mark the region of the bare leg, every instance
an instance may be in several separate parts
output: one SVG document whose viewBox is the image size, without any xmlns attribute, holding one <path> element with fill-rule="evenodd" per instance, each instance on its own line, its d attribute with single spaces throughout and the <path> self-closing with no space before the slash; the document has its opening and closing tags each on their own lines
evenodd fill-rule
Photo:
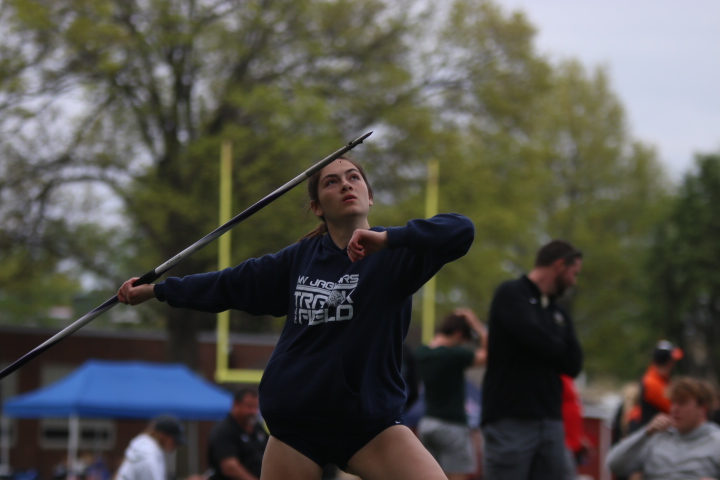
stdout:
<svg viewBox="0 0 720 480">
<path fill-rule="evenodd" d="M 352 457 L 348 464 L 349 473 L 359 476 L 364 480 L 445 480 L 446 476 L 431 454 L 426 450 L 412 431 L 404 425 L 389 427 L 378 435 Z"/>
<path fill-rule="evenodd" d="M 269 439 L 263 458 L 262 465 L 261 480 L 284 480 L 288 479 L 299 480 L 317 480 L 321 479 L 322 473 L 322 468 L 314 462 L 296 450 L 272 436 Z"/>
</svg>

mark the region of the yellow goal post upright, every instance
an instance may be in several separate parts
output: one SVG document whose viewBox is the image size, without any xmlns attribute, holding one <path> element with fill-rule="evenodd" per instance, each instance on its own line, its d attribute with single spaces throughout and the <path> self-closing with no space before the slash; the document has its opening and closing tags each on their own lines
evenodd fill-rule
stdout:
<svg viewBox="0 0 720 480">
<path fill-rule="evenodd" d="M 229 336 L 229 323 L 230 311 L 225 311 L 217 314 L 217 339 L 215 380 L 219 383 L 244 383 L 255 384 L 259 383 L 262 376 L 263 370 L 257 369 L 230 369 L 228 364 L 230 347 Z M 232 148 L 229 140 L 222 143 L 220 166 L 220 222 L 224 223 L 231 218 L 232 180 Z M 435 315 L 436 278 L 432 277 L 425 285 L 423 289 L 422 308 L 422 323 L 421 334 L 422 342 L 426 344 L 432 340 L 434 333 Z M 439 165 L 437 159 L 432 159 L 428 162 L 427 185 L 425 213 L 427 219 L 436 215 L 438 210 L 439 188 Z M 231 231 L 219 238 L 219 250 L 218 265 L 220 270 L 231 266 Z"/>
<path fill-rule="evenodd" d="M 428 344 L 433 340 L 435 326 L 436 292 L 436 277 L 434 276 L 423 286 L 422 311 L 422 318 L 421 339 L 423 344 Z M 437 159 L 429 159 L 427 166 L 427 184 L 425 212 L 426 219 L 434 216 L 438 213 L 439 193 L 439 164 Z"/>
<path fill-rule="evenodd" d="M 263 370 L 255 369 L 229 369 L 230 340 L 229 336 L 230 324 L 230 311 L 225 311 L 217 314 L 217 328 L 216 363 L 215 380 L 219 383 L 241 383 L 256 384 L 260 382 Z M 222 143 L 220 159 L 220 201 L 219 209 L 220 223 L 223 224 L 231 219 L 232 189 L 232 143 L 227 140 Z M 218 266 L 220 270 L 231 266 L 231 232 L 229 231 L 218 239 L 219 245 Z"/>
</svg>

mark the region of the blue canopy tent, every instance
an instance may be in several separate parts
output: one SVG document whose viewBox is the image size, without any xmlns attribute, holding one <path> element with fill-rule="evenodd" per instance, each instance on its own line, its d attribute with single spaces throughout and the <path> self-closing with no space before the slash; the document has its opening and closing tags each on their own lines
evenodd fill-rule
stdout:
<svg viewBox="0 0 720 480">
<path fill-rule="evenodd" d="M 198 376 L 183 365 L 154 363 L 89 360 L 68 376 L 46 387 L 8 399 L 3 406 L 3 412 L 6 416 L 21 418 L 40 418 L 77 416 L 93 418 L 121 418 L 148 419 L 160 414 L 169 413 L 186 420 L 218 420 L 226 416 L 232 402 L 232 394 Z"/>
<path fill-rule="evenodd" d="M 148 419 L 161 414 L 171 414 L 183 420 L 220 420 L 229 412 L 232 402 L 232 394 L 198 376 L 181 364 L 162 364 L 134 361 L 130 362 L 89 360 L 68 376 L 52 384 L 32 392 L 16 396 L 6 401 L 3 406 L 3 415 L 18 418 L 70 418 L 69 461 L 74 463 L 79 439 L 79 418 L 119 418 Z"/>
</svg>

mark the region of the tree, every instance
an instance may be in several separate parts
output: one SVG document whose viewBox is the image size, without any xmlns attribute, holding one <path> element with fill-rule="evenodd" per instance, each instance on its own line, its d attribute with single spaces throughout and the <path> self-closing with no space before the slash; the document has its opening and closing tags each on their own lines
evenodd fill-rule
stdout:
<svg viewBox="0 0 720 480">
<path fill-rule="evenodd" d="M 428 34 L 441 38 L 436 49 L 421 53 L 419 93 L 432 113 L 429 124 L 420 125 L 421 131 L 433 132 L 432 142 L 406 147 L 409 155 L 440 160 L 441 182 L 441 211 L 459 211 L 474 220 L 477 231 L 476 242 L 466 258 L 444 268 L 441 277 L 452 277 L 438 291 L 439 309 L 447 309 L 461 303 L 486 313 L 494 289 L 502 280 L 519 275 L 531 267 L 536 248 L 552 238 L 566 238 L 586 251 L 586 268 L 574 298 L 569 301 L 586 351 L 586 370 L 593 375 L 635 376 L 647 361 L 640 347 L 646 345 L 652 327 L 645 314 L 648 302 L 642 270 L 654 223 L 659 219 L 669 188 L 653 148 L 631 138 L 622 105 L 612 90 L 608 76 L 601 67 L 590 73 L 576 61 L 568 60 L 553 65 L 534 52 L 534 30 L 521 13 L 506 15 L 491 2 L 456 1 L 434 14 L 439 29 Z M 393 210 L 399 216 L 422 215 L 424 172 L 422 168 Z"/>
<path fill-rule="evenodd" d="M 124 203 L 131 228 L 114 239 L 125 265 L 111 270 L 107 284 L 117 284 L 130 272 L 141 272 L 169 258 L 217 226 L 217 162 L 220 140 L 228 137 L 236 143 L 236 202 L 243 207 L 264 196 L 322 156 L 376 123 L 396 105 L 411 104 L 404 96 L 409 75 L 403 66 L 409 24 L 401 1 L 391 8 L 383 1 L 345 1 L 287 0 L 242 2 L 79 0 L 8 2 L 11 13 L 7 21 L 23 36 L 34 67 L 29 77 L 37 81 L 44 96 L 56 93 L 79 97 L 74 121 L 63 122 L 61 131 L 51 130 L 58 125 L 34 110 L 34 128 L 24 127 L 25 132 L 43 130 L 56 147 L 39 153 L 28 136 L 5 144 L 18 158 L 12 169 L 28 164 L 48 176 L 48 184 L 32 183 L 50 198 L 59 191 L 58 178 L 65 184 L 81 180 L 107 185 Z M 280 202 L 258 219 L 246 222 L 237 250 L 239 258 L 265 253 L 299 236 L 303 227 L 288 226 L 287 218 L 297 218 L 296 208 Z M 195 334 L 208 317 L 184 311 L 167 310 L 173 358 L 193 365 Z M 178 275 L 214 268 L 214 255 L 208 250 L 197 254 L 171 272 Z M 37 223 L 44 224 L 52 219 L 40 214 Z M 18 170 L 18 178 L 33 178 L 28 173 Z"/>
<path fill-rule="evenodd" d="M 653 227 L 659 218 L 668 190 L 655 151 L 630 137 L 621 103 L 611 91 L 606 73 L 600 68 L 589 74 L 574 60 L 559 64 L 554 76 L 554 88 L 543 107 L 537 146 L 533 151 L 537 162 L 532 173 L 539 181 L 537 195 L 539 209 L 535 229 L 546 237 L 568 238 L 586 252 L 585 269 L 577 290 L 579 294 L 571 300 L 580 336 L 586 351 L 586 370 L 592 373 L 617 372 L 638 373 L 647 361 L 642 346 L 648 335 L 648 323 L 641 317 L 647 303 L 642 272 L 643 262 Z"/>
<path fill-rule="evenodd" d="M 474 247 L 464 261 L 448 268 L 454 275 L 454 297 L 448 303 L 466 302 L 481 312 L 487 311 L 492 292 L 501 281 L 518 275 L 530 269 L 537 247 L 553 238 L 566 238 L 586 252 L 585 269 L 575 295 L 569 302 L 586 354 L 585 370 L 593 376 L 611 375 L 634 376 L 645 365 L 646 357 L 640 347 L 646 345 L 651 326 L 645 314 L 647 303 L 642 272 L 647 249 L 655 222 L 659 219 L 669 189 L 653 148 L 633 140 L 629 133 L 621 104 L 611 90 L 607 76 L 601 68 L 590 74 L 576 61 L 565 61 L 553 67 L 548 77 L 541 76 L 533 83 L 542 87 L 524 103 L 522 113 L 505 110 L 513 121 L 502 115 L 473 114 L 463 121 L 471 135 L 447 132 L 450 163 L 441 166 L 443 200 L 449 208 L 460 210 L 475 221 L 478 233 Z M 486 100 L 479 92 L 471 103 L 481 104 Z"/>
<path fill-rule="evenodd" d="M 622 109 L 602 70 L 590 76 L 575 61 L 553 65 L 534 51 L 534 29 L 521 13 L 506 14 L 490 1 L 429 2 L 369 0 L 216 0 L 11 0 L 0 13 L 13 34 L 8 41 L 7 76 L 23 88 L 21 94 L 0 78 L 0 105 L 8 105 L 2 127 L 14 126 L 19 134 L 2 139 L 14 180 L 0 187 L 16 200 L 16 225 L 7 232 L 49 232 L 48 224 L 61 225 L 62 240 L 46 236 L 45 250 L 64 246 L 59 258 L 71 258 L 80 269 L 97 272 L 98 285 L 110 288 L 163 262 L 217 226 L 217 161 L 221 140 L 231 139 L 234 146 L 234 211 L 239 212 L 342 144 L 371 129 L 376 133 L 356 152 L 369 171 L 377 201 L 371 217 L 374 224 L 397 225 L 424 214 L 425 166 L 430 159 L 440 160 L 442 210 L 467 214 L 477 225 L 476 245 L 463 260 L 447 266 L 438 276 L 438 310 L 465 305 L 484 313 L 497 283 L 528 268 L 538 245 L 552 237 L 565 236 L 588 252 L 588 275 L 573 306 L 594 370 L 625 367 L 609 359 L 602 341 L 613 340 L 617 329 L 637 330 L 639 304 L 635 280 L 648 229 L 663 188 L 654 150 L 631 139 L 624 122 Z M 312 228 L 316 221 L 301 210 L 303 193 L 299 187 L 237 228 L 232 252 L 236 261 L 277 250 Z M 109 226 L 84 214 L 68 219 L 65 198 L 80 181 L 107 187 L 122 205 L 124 217 Z M 176 359 L 193 365 L 195 332 L 213 325 L 207 316 L 146 305 L 138 309 L 147 320 L 166 315 Z M 216 269 L 214 248 L 204 249 L 169 273 L 179 275 Z M 28 218 L 25 199 L 51 206 Z"/>
<path fill-rule="evenodd" d="M 514 241 L 525 236 L 524 218 L 535 207 L 525 202 L 528 182 L 533 181 L 525 172 L 525 159 L 518 153 L 533 135 L 533 125 L 538 103 L 550 89 L 551 65 L 535 52 L 533 41 L 535 30 L 521 13 L 507 15 L 493 2 L 459 0 L 440 5 L 431 16 L 434 20 L 424 31 L 438 41 L 420 43 L 419 60 L 415 68 L 418 94 L 431 113 L 430 123 L 420 125 L 422 135 L 410 137 L 400 146 L 408 157 L 439 160 L 440 169 L 441 211 L 456 211 L 467 215 L 475 222 L 478 234 L 473 248 L 463 260 L 444 267 L 440 278 L 453 278 L 439 286 L 439 309 L 447 310 L 460 303 L 468 303 L 481 313 L 486 310 L 498 279 L 507 274 L 504 263 L 514 249 Z M 425 169 L 418 169 L 415 185 L 406 190 L 402 205 L 408 206 L 396 209 L 397 215 L 422 215 L 425 176 Z"/>
<path fill-rule="evenodd" d="M 12 4 L 3 1 L 0 5 L 0 23 L 5 33 L 0 44 L 0 132 L 0 220 L 0 291 L 3 321 L 27 324 L 47 321 L 49 308 L 55 305 L 69 305 L 73 294 L 79 289 L 79 276 L 75 268 L 78 264 L 91 265 L 99 271 L 103 268 L 102 262 L 98 262 L 96 245 L 107 241 L 102 232 L 89 226 L 97 219 L 91 212 L 92 197 L 88 195 L 82 201 L 66 187 L 87 180 L 89 173 L 77 164 L 75 170 L 67 168 L 69 157 L 50 138 L 48 123 L 58 118 L 59 110 L 53 106 L 53 98 L 63 96 L 69 89 L 63 78 L 39 76 L 38 70 L 44 63 L 52 61 L 52 48 L 35 48 L 32 32 L 16 28 Z M 66 137 L 67 145 L 73 145 L 76 139 Z M 85 230 L 85 235 L 76 235 L 77 229 Z M 33 11 L 29 10 L 25 16 L 32 17 Z M 33 156 L 25 155 L 32 150 Z"/>
<path fill-rule="evenodd" d="M 720 339 L 720 282 L 716 272 L 720 265 L 720 248 L 715 240 L 720 232 L 720 218 L 717 214 L 717 206 L 720 201 L 720 154 L 697 155 L 694 170 L 686 174 L 677 196 L 673 201 L 666 217 L 657 229 L 648 266 L 648 274 L 651 281 L 649 292 L 653 299 L 649 315 L 657 334 L 681 343 L 685 347 L 686 355 L 681 367 L 690 373 L 717 379 L 720 372 L 720 356 L 715 345 Z"/>
</svg>

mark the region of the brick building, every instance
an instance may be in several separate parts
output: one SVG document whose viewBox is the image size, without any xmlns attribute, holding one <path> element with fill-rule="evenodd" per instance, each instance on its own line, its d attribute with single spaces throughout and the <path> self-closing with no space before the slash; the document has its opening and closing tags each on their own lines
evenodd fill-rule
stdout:
<svg viewBox="0 0 720 480">
<path fill-rule="evenodd" d="M 129 331 L 121 332 L 79 330 L 1 381 L 0 388 L 3 399 L 38 389 L 64 377 L 89 359 L 116 360 L 138 360 L 163 363 L 168 361 L 168 342 L 165 333 Z M 54 478 L 56 467 L 66 464 L 68 425 L 67 419 L 5 419 L 10 465 L 16 471 L 37 470 L 40 479 Z M 81 419 L 81 434 L 80 451 L 90 455 L 101 455 L 112 473 L 119 466 L 124 450 L 132 438 L 147 426 L 147 420 Z M 235 335 L 231 336 L 230 368 L 264 369 L 277 340 L 275 335 Z M 57 333 L 52 329 L 0 326 L 0 367 L 7 366 Z M 189 445 L 178 450 L 175 461 L 178 478 L 206 470 L 205 446 L 213 422 L 187 422 Z M 197 374 L 214 383 L 216 356 L 215 334 L 207 333 L 199 336 L 199 366 Z M 238 385 L 222 385 L 230 389 Z"/>
</svg>

